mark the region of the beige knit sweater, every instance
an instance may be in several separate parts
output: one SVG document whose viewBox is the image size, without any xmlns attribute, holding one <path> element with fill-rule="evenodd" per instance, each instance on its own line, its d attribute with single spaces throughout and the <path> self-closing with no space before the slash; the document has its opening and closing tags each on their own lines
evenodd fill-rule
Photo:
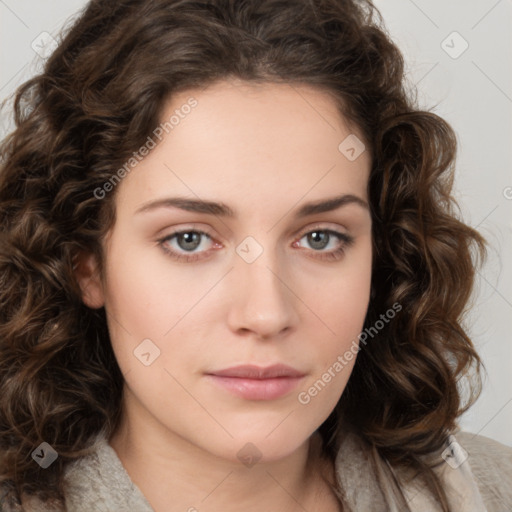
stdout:
<svg viewBox="0 0 512 512">
<path fill-rule="evenodd" d="M 485 437 L 459 431 L 447 441 L 442 452 L 446 461 L 436 470 L 446 485 L 453 512 L 512 512 L 512 448 Z M 418 481 L 413 479 L 403 487 L 405 505 L 393 490 L 390 475 L 397 476 L 384 461 L 380 461 L 374 470 L 370 470 L 371 465 L 367 448 L 359 437 L 351 434 L 346 436 L 341 445 L 335 464 L 337 479 L 345 491 L 344 502 L 355 512 L 434 512 L 440 510 L 439 506 L 429 495 Z M 139 489 L 130 479 L 115 451 L 100 433 L 94 442 L 95 453 L 74 462 L 67 467 L 65 479 L 67 484 L 66 505 L 68 512 L 155 512 Z M 24 504 L 23 512 L 53 512 L 53 508 L 44 506 L 33 498 L 28 504 Z M 1 512 L 10 512 L 16 510 L 0 507 Z"/>
</svg>

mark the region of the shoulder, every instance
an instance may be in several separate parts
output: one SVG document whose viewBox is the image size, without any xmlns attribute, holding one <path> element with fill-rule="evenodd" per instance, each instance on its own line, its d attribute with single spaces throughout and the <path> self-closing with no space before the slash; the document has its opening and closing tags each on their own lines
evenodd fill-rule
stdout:
<svg viewBox="0 0 512 512">
<path fill-rule="evenodd" d="M 91 446 L 91 453 L 75 461 L 67 467 L 65 473 L 66 503 L 67 509 L 76 512 L 89 512 L 93 510 L 106 510 L 148 512 L 153 512 L 151 506 L 137 486 L 132 482 L 116 453 L 109 444 L 103 432 L 100 432 Z"/>
<path fill-rule="evenodd" d="M 53 503 L 42 502 L 37 496 L 22 496 L 22 504 L 8 503 L 5 497 L 6 490 L 0 482 L 0 512 L 54 512 L 66 510 L 76 512 L 107 511 L 126 512 L 153 512 L 151 506 L 137 486 L 133 483 L 124 468 L 116 453 L 109 444 L 103 432 L 92 438 L 89 447 L 84 450 L 84 455 L 68 463 L 65 467 L 63 475 L 65 507 L 58 507 Z"/>
<path fill-rule="evenodd" d="M 480 462 L 505 469 L 512 470 L 512 447 L 506 445 L 484 436 L 460 430 L 454 434 L 457 440 L 465 449 L 470 457 L 475 458 L 471 462 L 472 467 L 478 467 Z"/>
<path fill-rule="evenodd" d="M 512 510 L 512 448 L 487 437 L 463 431 L 459 431 L 454 434 L 455 441 L 463 448 L 463 455 L 466 456 L 474 478 L 486 506 L 489 512 L 508 510 Z"/>
<path fill-rule="evenodd" d="M 499 512 L 512 511 L 512 448 L 485 437 L 458 430 L 451 435 L 439 450 L 424 459 L 429 466 L 436 460 L 433 469 L 444 487 L 452 510 L 459 512 Z M 396 510 L 402 503 L 402 496 L 406 503 L 400 510 L 425 511 L 440 510 L 438 502 L 425 487 L 425 482 L 418 473 L 407 468 L 391 466 L 381 457 L 357 434 L 347 433 L 343 438 L 336 459 L 336 469 L 339 486 L 343 489 L 344 498 L 353 510 Z M 395 492 L 396 483 L 399 483 L 400 493 Z"/>
</svg>

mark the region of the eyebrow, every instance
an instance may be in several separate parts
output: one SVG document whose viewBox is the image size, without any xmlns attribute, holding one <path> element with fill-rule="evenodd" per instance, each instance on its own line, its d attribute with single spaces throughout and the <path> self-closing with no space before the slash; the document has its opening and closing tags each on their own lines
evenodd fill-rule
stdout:
<svg viewBox="0 0 512 512">
<path fill-rule="evenodd" d="M 152 201 L 143 205 L 135 211 L 136 214 L 150 211 L 160 208 L 169 208 L 174 207 L 190 212 L 208 214 L 219 216 L 232 218 L 236 216 L 236 212 L 224 203 L 205 200 L 199 200 L 181 197 L 170 197 Z M 343 194 L 338 196 L 304 204 L 298 210 L 295 214 L 295 218 L 301 218 L 315 214 L 329 212 L 350 204 L 355 204 L 360 206 L 365 209 L 369 210 L 369 204 L 359 197 L 352 194 Z"/>
</svg>

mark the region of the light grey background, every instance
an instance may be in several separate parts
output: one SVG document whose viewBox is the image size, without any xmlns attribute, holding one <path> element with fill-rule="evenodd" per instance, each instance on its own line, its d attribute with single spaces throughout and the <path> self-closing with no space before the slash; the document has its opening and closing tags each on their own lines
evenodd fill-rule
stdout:
<svg viewBox="0 0 512 512">
<path fill-rule="evenodd" d="M 491 244 L 489 258 L 484 268 L 480 271 L 472 308 L 467 318 L 467 327 L 488 371 L 481 399 L 462 417 L 461 424 L 464 429 L 487 436 L 512 446 L 512 257 L 512 0 L 375 0 L 376 5 L 381 11 L 391 36 L 404 53 L 410 82 L 418 85 L 421 108 L 431 108 L 453 126 L 459 139 L 459 151 L 457 161 L 456 194 L 465 221 L 480 230 Z M 59 32 L 85 4 L 85 0 L 0 0 L 0 101 L 9 97 L 18 85 L 40 70 L 46 51 L 52 47 L 52 40 L 45 32 L 56 38 Z M 12 127 L 8 117 L 9 110 L 3 108 L 0 120 L 0 137 L 4 136 Z"/>
</svg>

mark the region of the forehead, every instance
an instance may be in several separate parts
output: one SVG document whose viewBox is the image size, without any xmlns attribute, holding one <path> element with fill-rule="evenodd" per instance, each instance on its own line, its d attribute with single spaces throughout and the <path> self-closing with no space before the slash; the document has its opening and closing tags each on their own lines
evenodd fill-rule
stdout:
<svg viewBox="0 0 512 512">
<path fill-rule="evenodd" d="M 354 136 L 360 141 L 361 135 L 349 125 L 341 115 L 333 98 L 324 91 L 305 85 L 268 83 L 262 84 L 250 84 L 238 81 L 221 81 L 203 89 L 192 89 L 175 94 L 166 104 L 161 113 L 161 140 L 155 139 L 157 145 L 133 170 L 123 181 L 125 201 L 139 204 L 168 192 L 200 197 L 236 198 L 240 203 L 257 207 L 287 196 L 296 201 L 307 194 L 309 199 L 339 193 L 356 193 L 365 197 L 370 164 L 368 152 L 364 151 L 354 160 L 350 160 L 342 150 L 344 142 Z"/>
</svg>

